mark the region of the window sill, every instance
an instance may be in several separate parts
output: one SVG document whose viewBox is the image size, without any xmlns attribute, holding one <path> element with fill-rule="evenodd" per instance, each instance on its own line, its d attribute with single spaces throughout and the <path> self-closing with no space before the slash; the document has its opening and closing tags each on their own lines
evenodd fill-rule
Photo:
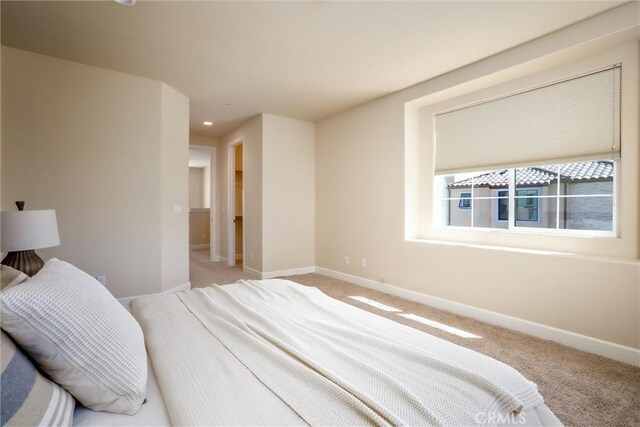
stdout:
<svg viewBox="0 0 640 427">
<path fill-rule="evenodd" d="M 560 237 L 577 238 L 620 239 L 615 232 L 609 231 L 561 229 L 552 229 L 532 227 L 518 227 L 514 229 L 502 228 L 469 227 L 459 226 L 436 226 L 435 229 L 442 233 L 447 230 L 451 230 L 467 232 L 496 233 L 515 235 L 534 235 Z"/>
<path fill-rule="evenodd" d="M 521 248 L 506 246 L 499 246 L 486 244 L 441 240 L 412 238 L 405 238 L 405 242 L 420 244 L 438 245 L 469 248 L 485 250 L 527 254 L 557 257 L 563 257 L 572 259 L 607 262 L 611 262 L 629 265 L 635 265 L 640 266 L 640 260 L 631 258 L 595 256 L 576 253 L 547 250 Z"/>
</svg>

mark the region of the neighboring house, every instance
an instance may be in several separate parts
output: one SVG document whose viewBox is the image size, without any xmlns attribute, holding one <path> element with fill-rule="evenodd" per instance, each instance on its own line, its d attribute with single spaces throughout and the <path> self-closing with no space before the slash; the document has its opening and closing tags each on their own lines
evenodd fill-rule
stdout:
<svg viewBox="0 0 640 427">
<path fill-rule="evenodd" d="M 556 219 L 560 220 L 557 228 L 566 229 L 612 230 L 612 215 L 613 161 L 591 161 L 577 163 L 531 167 L 516 170 L 517 199 L 515 200 L 516 210 L 516 222 L 518 226 L 546 228 L 556 228 Z M 473 211 L 473 227 L 508 228 L 508 169 L 491 172 L 452 182 L 447 185 L 449 201 L 449 226 L 470 226 Z M 595 197 L 566 197 L 566 196 L 592 195 Z M 558 176 L 561 181 L 558 194 Z"/>
</svg>

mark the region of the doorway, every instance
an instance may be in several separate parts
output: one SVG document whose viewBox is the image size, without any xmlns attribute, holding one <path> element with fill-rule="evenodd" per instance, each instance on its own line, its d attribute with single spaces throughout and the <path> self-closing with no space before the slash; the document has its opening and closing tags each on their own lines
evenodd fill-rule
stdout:
<svg viewBox="0 0 640 427">
<path fill-rule="evenodd" d="M 229 145 L 229 205 L 229 222 L 230 226 L 228 232 L 229 239 L 228 256 L 228 265 L 244 267 L 244 250 L 245 222 L 244 213 L 245 209 L 244 202 L 244 170 L 243 141 L 238 141 Z"/>
<path fill-rule="evenodd" d="M 210 261 L 217 262 L 221 259 L 218 252 L 218 240 L 216 210 L 216 147 L 189 145 L 189 245 L 190 249 L 208 250 Z"/>
</svg>

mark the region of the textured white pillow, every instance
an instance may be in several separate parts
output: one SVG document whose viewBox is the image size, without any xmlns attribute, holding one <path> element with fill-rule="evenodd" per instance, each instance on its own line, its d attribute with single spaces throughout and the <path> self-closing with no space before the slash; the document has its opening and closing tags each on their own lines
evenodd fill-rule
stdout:
<svg viewBox="0 0 640 427">
<path fill-rule="evenodd" d="M 134 415 L 140 408 L 146 396 L 147 365 L 143 334 L 137 322 L 125 308 L 94 278 L 65 262 L 51 258 L 40 272 L 24 283 L 3 291 L 0 296 L 1 302 L 2 326 L 49 377 L 68 391 L 85 406 L 94 410 Z"/>
</svg>

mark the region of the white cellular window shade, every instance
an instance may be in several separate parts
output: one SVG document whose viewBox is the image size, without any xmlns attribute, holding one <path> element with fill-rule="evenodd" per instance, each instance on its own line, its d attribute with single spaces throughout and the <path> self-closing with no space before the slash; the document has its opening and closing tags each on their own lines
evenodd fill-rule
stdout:
<svg viewBox="0 0 640 427">
<path fill-rule="evenodd" d="M 435 115 L 436 174 L 442 174 L 470 170 L 494 169 L 523 164 L 541 164 L 565 160 L 618 158 L 620 153 L 620 66 L 614 66 L 610 68 L 556 83 Z"/>
</svg>

